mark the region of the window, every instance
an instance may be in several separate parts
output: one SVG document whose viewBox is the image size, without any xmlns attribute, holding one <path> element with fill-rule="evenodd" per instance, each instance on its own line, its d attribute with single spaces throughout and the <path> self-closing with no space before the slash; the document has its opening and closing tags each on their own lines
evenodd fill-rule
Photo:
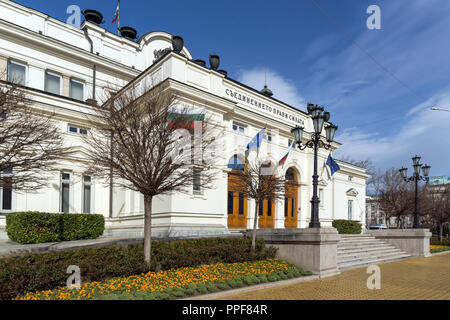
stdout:
<svg viewBox="0 0 450 320">
<path fill-rule="evenodd" d="M 82 82 L 71 79 L 70 82 L 70 97 L 77 100 L 84 101 L 84 85 Z"/>
<path fill-rule="evenodd" d="M 8 81 L 22 85 L 25 85 L 26 77 L 26 66 L 22 64 L 16 62 L 10 61 L 8 61 L 8 68 L 7 75 Z"/>
<path fill-rule="evenodd" d="M 263 214 L 263 200 L 259 200 L 259 205 L 258 212 L 259 216 L 262 216 Z"/>
<path fill-rule="evenodd" d="M 70 133 L 74 133 L 83 135 L 87 135 L 88 133 L 88 129 L 76 127 L 76 126 L 68 124 L 68 130 Z"/>
<path fill-rule="evenodd" d="M 348 200 L 348 220 L 352 220 L 353 204 L 353 200 Z"/>
<path fill-rule="evenodd" d="M 229 190 L 228 195 L 228 214 L 233 214 L 234 212 L 234 197 L 233 192 L 230 192 Z"/>
<path fill-rule="evenodd" d="M 7 169 L 9 170 L 4 170 L 2 174 L 2 177 L 4 181 L 4 185 L 1 191 L 1 199 L 2 199 L 1 203 L 2 207 L 1 206 L 2 211 L 11 211 L 12 209 L 12 169 Z"/>
<path fill-rule="evenodd" d="M 288 139 L 288 147 L 290 147 L 291 146 L 293 141 L 290 139 Z"/>
<path fill-rule="evenodd" d="M 291 213 L 291 217 L 294 218 L 295 216 L 295 209 L 296 207 L 295 198 L 292 198 L 292 202 Z"/>
<path fill-rule="evenodd" d="M 233 131 L 240 132 L 240 133 L 244 133 L 245 129 L 244 126 L 237 124 L 233 123 L 232 127 Z"/>
<path fill-rule="evenodd" d="M 201 169 L 199 168 L 194 168 L 193 171 L 193 189 L 194 193 L 200 193 L 201 191 Z"/>
<path fill-rule="evenodd" d="M 319 189 L 319 195 L 320 207 L 322 207 L 323 209 L 324 205 L 324 189 Z"/>
<path fill-rule="evenodd" d="M 288 215 L 288 203 L 289 199 L 285 197 L 284 212 L 284 216 L 287 217 Z"/>
<path fill-rule="evenodd" d="M 83 176 L 83 213 L 92 213 L 91 210 L 92 190 L 92 177 L 90 176 Z"/>
<path fill-rule="evenodd" d="M 70 173 L 66 173 L 64 171 L 61 175 L 61 212 L 68 213 L 70 210 L 70 180 L 71 176 Z"/>
<path fill-rule="evenodd" d="M 51 93 L 59 95 L 61 94 L 61 76 L 52 73 L 46 72 L 45 75 L 45 91 Z"/>
<path fill-rule="evenodd" d="M 271 142 L 272 140 L 272 135 L 268 134 L 267 135 L 266 133 L 265 138 L 268 142 Z"/>
<path fill-rule="evenodd" d="M 238 209 L 238 213 L 239 215 L 243 215 L 244 213 L 244 194 L 240 192 L 239 194 Z"/>
</svg>

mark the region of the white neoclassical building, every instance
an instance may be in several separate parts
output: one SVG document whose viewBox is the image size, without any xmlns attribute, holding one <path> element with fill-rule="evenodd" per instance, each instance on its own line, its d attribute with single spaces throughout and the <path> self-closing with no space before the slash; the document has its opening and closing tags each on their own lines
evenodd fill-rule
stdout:
<svg viewBox="0 0 450 320">
<path fill-rule="evenodd" d="M 0 238 L 5 238 L 5 214 L 16 211 L 68 212 L 104 214 L 106 221 L 107 234 L 141 235 L 143 230 L 143 196 L 133 191 L 109 186 L 109 181 L 101 181 L 94 175 L 86 175 L 84 170 L 86 163 L 82 138 L 90 130 L 86 116 L 91 112 L 90 99 L 102 103 L 107 88 L 119 89 L 128 83 L 150 78 L 165 82 L 192 105 L 204 108 L 218 118 L 225 131 L 225 139 L 221 157 L 216 160 L 220 170 L 213 189 L 199 190 L 194 186 L 189 194 L 177 194 L 157 198 L 153 203 L 153 223 L 155 235 L 176 236 L 218 234 L 251 227 L 255 203 L 228 190 L 229 181 L 244 158 L 245 146 L 263 127 L 267 128 L 267 135 L 262 148 L 276 162 L 286 153 L 292 139 L 291 128 L 302 124 L 309 133 L 313 131 L 312 121 L 307 113 L 270 96 L 267 91 L 251 88 L 230 78 L 224 70 L 215 71 L 193 58 L 185 46 L 179 54 L 172 51 L 172 35 L 162 31 L 148 32 L 136 40 L 131 37 L 117 36 L 91 21 L 84 21 L 79 29 L 40 12 L 7 0 L 0 0 L 0 64 L 3 80 L 13 77 L 20 78 L 36 109 L 53 111 L 68 144 L 76 148 L 76 153 L 59 163 L 59 170 L 52 173 L 53 178 L 45 188 L 36 193 L 19 193 L 12 190 L 0 190 Z M 281 173 L 294 182 L 287 187 L 285 200 L 272 203 L 266 200 L 263 204 L 259 221 L 259 228 L 306 228 L 309 222 L 312 191 L 313 150 L 292 149 Z M 353 219 L 365 224 L 365 181 L 368 176 L 364 169 L 339 161 L 340 170 L 329 179 L 322 166 L 330 153 L 322 148 L 319 153 L 319 169 L 320 221 L 323 226 L 330 226 L 334 219 Z M 338 149 L 341 145 L 334 141 L 333 148 Z"/>
</svg>

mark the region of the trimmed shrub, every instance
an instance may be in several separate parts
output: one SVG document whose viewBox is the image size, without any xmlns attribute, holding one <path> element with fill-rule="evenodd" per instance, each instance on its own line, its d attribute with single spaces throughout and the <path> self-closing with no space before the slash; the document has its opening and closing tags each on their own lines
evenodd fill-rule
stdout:
<svg viewBox="0 0 450 320">
<path fill-rule="evenodd" d="M 66 241 L 88 239 L 94 239 L 102 235 L 104 230 L 105 223 L 103 215 L 93 214 L 69 214 L 65 213 L 61 215 L 62 217 L 62 223 L 61 238 Z"/>
<path fill-rule="evenodd" d="M 6 215 L 6 230 L 9 238 L 14 241 L 23 244 L 33 243 L 54 242 L 60 241 L 60 217 L 55 214 L 36 212 L 16 212 L 14 213 L 10 213 Z"/>
<path fill-rule="evenodd" d="M 336 228 L 339 234 L 360 234 L 362 229 L 362 228 L 361 224 L 357 221 L 349 220 L 334 220 L 332 224 L 333 227 Z"/>
<path fill-rule="evenodd" d="M 201 294 L 206 294 L 208 291 L 206 285 L 202 284 L 199 284 L 197 287 L 197 291 Z"/>
<path fill-rule="evenodd" d="M 229 286 L 228 285 L 226 281 L 222 280 L 218 281 L 217 282 L 217 288 L 221 289 L 219 290 L 224 290 L 228 289 Z"/>
<path fill-rule="evenodd" d="M 87 239 L 93 239 L 98 237 L 103 234 L 104 228 L 104 219 L 103 215 L 91 214 L 69 214 L 67 213 L 61 214 L 38 212 L 14 212 L 6 215 L 6 230 L 9 238 L 14 241 L 23 244 L 78 240 Z"/>
<path fill-rule="evenodd" d="M 439 240 L 439 237 L 434 237 L 434 236 L 430 238 L 430 245 L 439 245 L 450 246 L 450 239 L 448 238 L 443 238 L 442 241 L 443 239 L 442 244 Z"/>
<path fill-rule="evenodd" d="M 101 281 L 115 277 L 124 277 L 141 274 L 150 271 L 165 270 L 182 267 L 192 267 L 204 264 L 244 262 L 244 261 L 261 260 L 272 258 L 273 251 L 266 250 L 263 239 L 258 240 L 256 254 L 251 254 L 251 240 L 239 238 L 213 239 L 194 239 L 169 242 L 160 242 L 156 241 L 152 243 L 152 268 L 148 269 L 144 261 L 143 244 L 128 245 L 123 247 L 116 245 L 97 248 L 80 249 L 39 254 L 28 254 L 22 257 L 8 258 L 0 258 L 0 299 L 10 299 L 19 295 L 32 291 L 48 290 L 65 286 L 68 277 L 67 270 L 68 266 L 75 265 L 80 267 L 82 282 Z"/>
</svg>

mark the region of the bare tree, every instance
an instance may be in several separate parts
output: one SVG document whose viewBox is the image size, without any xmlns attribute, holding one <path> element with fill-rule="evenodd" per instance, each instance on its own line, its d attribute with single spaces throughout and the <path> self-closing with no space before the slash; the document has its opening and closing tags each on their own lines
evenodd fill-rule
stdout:
<svg viewBox="0 0 450 320">
<path fill-rule="evenodd" d="M 405 216 L 409 215 L 413 212 L 414 200 L 414 194 L 411 188 L 403 179 L 398 171 L 394 168 L 390 168 L 382 175 L 382 186 L 378 198 L 382 209 L 386 216 L 386 220 L 392 217 L 395 217 L 397 222 L 397 227 L 401 226 Z"/>
<path fill-rule="evenodd" d="M 439 239 L 442 244 L 444 226 L 447 224 L 450 224 L 450 185 L 444 185 L 442 186 L 432 186 L 427 188 L 427 196 L 424 202 L 424 211 L 431 219 L 439 228 Z"/>
<path fill-rule="evenodd" d="M 230 187 L 230 191 L 242 193 L 246 198 L 253 199 L 255 203 L 254 221 L 253 225 L 251 250 L 255 253 L 256 239 L 256 233 L 259 215 L 258 216 L 260 202 L 266 199 L 274 201 L 281 199 L 284 199 L 285 181 L 284 177 L 277 174 L 279 167 L 272 164 L 271 161 L 258 159 L 250 160 L 247 159 L 244 169 L 235 173 L 236 183 L 233 183 Z"/>
<path fill-rule="evenodd" d="M 49 173 L 54 170 L 57 159 L 65 157 L 71 153 L 71 149 L 64 146 L 63 136 L 54 119 L 53 113 L 48 113 L 34 109 L 32 100 L 28 98 L 22 86 L 14 83 L 0 81 L 0 187 L 22 191 L 34 191 L 47 185 Z"/>
<path fill-rule="evenodd" d="M 92 134 L 84 139 L 90 145 L 88 157 L 97 175 L 107 178 L 112 174 L 114 178 L 114 185 L 124 187 L 141 193 L 144 198 L 144 254 L 146 263 L 150 266 L 151 253 L 152 203 L 154 196 L 170 194 L 174 192 L 189 192 L 197 188 L 205 189 L 210 187 L 216 173 L 209 158 L 220 134 L 210 117 L 206 117 L 205 113 L 195 115 L 191 113 L 192 108 L 179 100 L 174 92 L 163 82 L 151 88 L 147 86 L 145 90 L 139 90 L 139 85 L 120 91 L 101 106 L 94 106 L 95 116 L 92 120 Z"/>
</svg>

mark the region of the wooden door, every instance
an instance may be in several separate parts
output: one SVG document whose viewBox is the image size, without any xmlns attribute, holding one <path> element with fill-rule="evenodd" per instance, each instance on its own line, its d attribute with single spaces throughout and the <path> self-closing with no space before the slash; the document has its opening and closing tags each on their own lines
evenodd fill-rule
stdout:
<svg viewBox="0 0 450 320">
<path fill-rule="evenodd" d="M 285 228 L 297 228 L 298 224 L 298 176 L 296 172 L 291 168 L 289 168 L 286 173 L 285 195 L 284 206 Z"/>
<path fill-rule="evenodd" d="M 265 200 L 259 202 L 259 208 L 258 212 L 259 216 L 258 221 L 258 228 L 263 229 L 274 228 L 275 214 L 275 201 L 270 199 L 265 199 Z"/>
<path fill-rule="evenodd" d="M 228 228 L 231 229 L 247 229 L 247 200 L 243 193 L 233 191 L 233 185 L 240 183 L 236 176 L 232 173 L 228 173 L 228 193 L 227 198 Z"/>
</svg>

